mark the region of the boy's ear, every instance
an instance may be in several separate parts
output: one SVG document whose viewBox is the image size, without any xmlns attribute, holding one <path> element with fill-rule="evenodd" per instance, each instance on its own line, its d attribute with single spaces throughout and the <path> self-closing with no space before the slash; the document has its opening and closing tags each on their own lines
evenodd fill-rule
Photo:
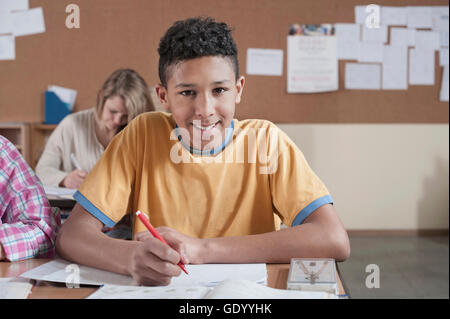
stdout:
<svg viewBox="0 0 450 319">
<path fill-rule="evenodd" d="M 166 111 L 169 111 L 168 96 L 167 90 L 163 85 L 159 84 L 158 83 L 155 87 L 155 90 L 158 97 L 162 105 Z"/>
<path fill-rule="evenodd" d="M 236 83 L 237 96 L 236 94 L 235 102 L 236 104 L 240 103 L 241 99 L 241 96 L 244 88 L 245 80 L 244 76 L 240 76 Z"/>
</svg>

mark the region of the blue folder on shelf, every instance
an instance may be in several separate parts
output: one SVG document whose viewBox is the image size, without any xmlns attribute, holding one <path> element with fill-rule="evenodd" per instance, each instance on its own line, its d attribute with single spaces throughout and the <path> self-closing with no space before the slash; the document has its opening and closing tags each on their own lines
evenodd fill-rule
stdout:
<svg viewBox="0 0 450 319">
<path fill-rule="evenodd" d="M 50 91 L 45 91 L 45 124 L 58 124 L 66 116 L 71 113 L 71 108 L 70 104 L 62 101 L 55 93 Z"/>
</svg>

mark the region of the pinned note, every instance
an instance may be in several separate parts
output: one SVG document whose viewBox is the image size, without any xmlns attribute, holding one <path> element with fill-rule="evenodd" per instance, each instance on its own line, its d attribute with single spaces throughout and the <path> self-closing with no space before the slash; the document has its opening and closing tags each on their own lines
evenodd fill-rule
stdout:
<svg viewBox="0 0 450 319">
<path fill-rule="evenodd" d="M 345 89 L 358 89 L 375 90 L 379 90 L 381 85 L 380 82 L 380 76 L 381 74 L 380 65 L 376 64 L 350 63 L 345 64 Z"/>
<path fill-rule="evenodd" d="M 2 10 L 10 12 L 10 11 L 27 10 L 29 9 L 29 0 L 0 0 L 0 11 L 2 11 Z"/>
<path fill-rule="evenodd" d="M 435 54 L 434 50 L 428 49 L 411 48 L 409 55 L 409 84 L 414 85 L 434 85 L 434 81 L 435 59 Z"/>
<path fill-rule="evenodd" d="M 359 55 L 360 35 L 360 30 L 361 26 L 359 24 L 347 23 L 336 23 L 335 26 L 337 42 L 337 55 L 338 59 L 350 59 L 354 60 L 358 59 Z"/>
<path fill-rule="evenodd" d="M 14 60 L 15 58 L 15 40 L 14 36 L 10 35 L 0 35 L 0 60 Z"/>
<path fill-rule="evenodd" d="M 28 10 L 22 11 L 12 12 L 13 28 L 13 32 L 15 36 L 23 36 L 41 33 L 45 32 L 45 25 L 43 11 L 42 7 L 39 7 Z"/>
<path fill-rule="evenodd" d="M 247 48 L 247 74 L 256 75 L 278 76 L 282 76 L 283 66 L 283 50 L 275 49 L 265 49 Z"/>
</svg>

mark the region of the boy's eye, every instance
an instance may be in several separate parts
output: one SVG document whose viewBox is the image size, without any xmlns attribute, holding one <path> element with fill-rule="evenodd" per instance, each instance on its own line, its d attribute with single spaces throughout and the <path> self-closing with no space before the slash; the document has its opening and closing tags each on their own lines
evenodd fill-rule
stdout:
<svg viewBox="0 0 450 319">
<path fill-rule="evenodd" d="M 221 87 L 219 88 L 215 88 L 213 91 L 214 94 L 220 94 L 225 92 L 226 91 L 228 90 L 226 89 Z"/>
<path fill-rule="evenodd" d="M 196 93 L 192 90 L 187 90 L 180 92 L 181 95 L 186 96 L 190 96 L 195 94 Z"/>
</svg>

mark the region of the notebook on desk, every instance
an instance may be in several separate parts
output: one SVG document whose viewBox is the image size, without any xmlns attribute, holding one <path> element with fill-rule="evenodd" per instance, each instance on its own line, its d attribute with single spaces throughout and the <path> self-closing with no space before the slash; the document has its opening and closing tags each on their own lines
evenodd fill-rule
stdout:
<svg viewBox="0 0 450 319">
<path fill-rule="evenodd" d="M 132 277 L 82 265 L 77 265 L 60 258 L 55 259 L 22 274 L 23 278 L 60 283 L 86 285 L 103 285 L 138 286 Z M 232 279 L 237 280 L 244 279 L 258 283 L 265 283 L 267 279 L 267 271 L 265 263 L 256 263 L 254 264 L 217 264 L 185 265 L 189 275 L 182 274 L 177 277 L 173 277 L 169 287 L 191 287 L 195 286 L 212 287 L 217 285 L 224 280 Z"/>
</svg>

